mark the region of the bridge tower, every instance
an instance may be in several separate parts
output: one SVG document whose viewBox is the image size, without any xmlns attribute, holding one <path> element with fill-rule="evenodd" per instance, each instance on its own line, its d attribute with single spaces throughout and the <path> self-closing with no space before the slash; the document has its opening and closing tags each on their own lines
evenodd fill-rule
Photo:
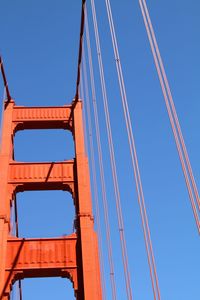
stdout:
<svg viewBox="0 0 200 300">
<path fill-rule="evenodd" d="M 16 106 L 14 100 L 10 99 L 5 102 L 3 115 L 2 136 L 0 158 L 0 300 L 9 300 L 12 287 L 15 281 L 26 278 L 41 277 L 53 277 L 57 276 L 69 278 L 73 285 L 76 300 L 98 300 L 102 299 L 100 274 L 98 250 L 97 236 L 94 230 L 90 185 L 88 162 L 85 152 L 82 113 L 82 101 L 72 102 L 71 105 L 59 107 L 30 107 Z M 29 190 L 63 190 L 71 193 L 74 201 L 76 217 L 75 224 L 76 231 L 69 236 L 52 238 L 27 238 L 11 236 L 11 228 L 10 213 L 16 193 Z M 71 131 L 74 139 L 75 151 L 75 157 L 73 160 L 51 163 L 45 163 L 18 162 L 14 160 L 14 136 L 17 131 L 28 129 L 65 129 Z"/>
</svg>

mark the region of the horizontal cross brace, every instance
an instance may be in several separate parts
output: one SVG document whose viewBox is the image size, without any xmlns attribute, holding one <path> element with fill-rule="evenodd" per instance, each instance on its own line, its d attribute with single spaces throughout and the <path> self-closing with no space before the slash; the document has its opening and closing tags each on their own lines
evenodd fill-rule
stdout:
<svg viewBox="0 0 200 300">
<path fill-rule="evenodd" d="M 7 242 L 7 248 L 6 273 L 6 277 L 3 295 L 9 290 L 11 289 L 11 285 L 17 280 L 26 278 L 39 277 L 53 277 L 57 276 L 70 278 L 73 283 L 75 291 L 77 288 L 77 263 L 76 254 L 77 236 L 75 233 L 68 236 L 57 238 L 33 238 L 25 239 L 13 237 L 9 238 Z"/>
<path fill-rule="evenodd" d="M 65 129 L 69 129 L 70 131 L 72 124 L 71 115 L 71 111 L 72 109 L 70 105 L 69 106 L 55 107 L 32 107 L 14 106 L 13 109 L 13 115 L 12 120 L 15 125 L 15 131 L 19 130 L 28 129 L 58 129 L 56 128 Z"/>
<path fill-rule="evenodd" d="M 18 191 L 33 190 L 37 189 L 38 190 L 67 190 L 74 191 L 74 160 L 63 161 L 65 162 L 39 163 L 29 163 L 15 162 L 11 162 L 9 166 L 9 172 L 8 183 L 14 185 Z"/>
</svg>

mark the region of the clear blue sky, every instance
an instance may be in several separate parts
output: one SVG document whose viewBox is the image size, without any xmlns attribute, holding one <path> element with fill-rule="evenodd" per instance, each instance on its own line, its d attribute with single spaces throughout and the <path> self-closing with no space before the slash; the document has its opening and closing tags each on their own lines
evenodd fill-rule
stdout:
<svg viewBox="0 0 200 300">
<path fill-rule="evenodd" d="M 118 39 L 133 127 L 137 148 L 156 260 L 162 300 L 199 300 L 200 294 L 199 274 L 200 266 L 200 244 L 169 122 L 143 23 L 138 1 L 128 0 L 111 0 Z M 32 106 L 43 105 L 61 105 L 70 103 L 75 94 L 81 1 L 75 0 L 28 0 L 0 0 L 0 50 L 2 54 L 11 94 L 18 105 Z M 198 185 L 200 181 L 200 136 L 199 132 L 200 124 L 200 83 L 200 4 L 198 0 L 170 0 L 154 1 L 147 1 L 176 106 L 188 150 Z M 104 0 L 96 0 L 97 12 L 109 99 L 109 103 L 119 178 L 132 283 L 133 295 L 134 300 L 153 300 L 135 190 L 135 186 L 130 166 L 130 161 L 116 76 Z M 18 195 L 20 236 L 31 237 L 58 236 L 71 233 L 73 229 L 74 208 L 70 194 L 62 192 L 26 192 Z M 74 157 L 72 139 L 69 132 L 53 131 L 29 131 L 16 133 L 15 142 L 15 159 L 19 161 L 58 161 Z M 104 160 L 106 167 L 106 179 L 110 212 L 112 237 L 118 294 L 118 299 L 122 300 L 126 299 L 116 222 L 116 218 L 107 143 L 102 105 L 102 96 L 100 91 L 93 30 L 90 25 L 97 89 L 97 101 L 100 115 Z M 23 280 L 23 300 L 42 299 L 74 299 L 71 283 L 66 279 L 45 279 Z M 111 299 L 106 248 L 104 244 L 105 262 L 105 271 L 107 299 Z M 3 97 L 3 86 L 0 80 L 0 93 Z M 17 299 L 17 288 L 13 294 L 13 299 Z M 102 227 L 104 231 L 103 215 L 101 211 Z M 101 191 L 99 187 L 99 195 L 101 200 Z"/>
</svg>

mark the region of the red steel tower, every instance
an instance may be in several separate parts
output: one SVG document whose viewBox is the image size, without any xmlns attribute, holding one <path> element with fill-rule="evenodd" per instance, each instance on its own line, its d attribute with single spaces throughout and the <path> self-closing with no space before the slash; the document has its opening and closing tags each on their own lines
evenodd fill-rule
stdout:
<svg viewBox="0 0 200 300">
<path fill-rule="evenodd" d="M 98 300 L 102 299 L 98 249 L 97 236 L 94 230 L 94 221 L 92 213 L 92 208 L 88 162 L 85 152 L 83 127 L 82 116 L 82 101 L 72 102 L 71 105 L 59 107 L 30 107 L 16 106 L 14 100 L 5 101 L 3 116 L 2 137 L 0 157 L 0 300 L 6 300 L 10 299 L 10 293 L 14 282 L 25 278 L 42 277 L 53 277 L 57 276 L 69 278 L 73 284 L 75 296 L 77 300 Z M 11 227 L 10 218 L 11 207 L 17 192 L 29 191 L 32 190 L 63 190 L 71 193 L 74 201 L 76 216 L 75 224 L 76 232 L 64 237 L 50 238 L 27 238 L 12 236 L 10 232 Z M 45 163 L 18 162 L 14 160 L 14 136 L 17 131 L 26 129 L 65 129 L 71 131 L 74 139 L 75 151 L 75 157 L 73 160 L 51 163 L 43 162 Z"/>
</svg>

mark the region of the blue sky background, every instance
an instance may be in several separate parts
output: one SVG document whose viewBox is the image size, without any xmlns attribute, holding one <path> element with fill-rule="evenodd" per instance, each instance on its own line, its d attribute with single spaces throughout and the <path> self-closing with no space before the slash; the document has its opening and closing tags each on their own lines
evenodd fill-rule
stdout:
<svg viewBox="0 0 200 300">
<path fill-rule="evenodd" d="M 187 192 L 169 122 L 140 11 L 138 1 L 126 0 L 111 0 L 126 87 L 141 172 L 159 279 L 162 300 L 198 300 L 200 293 L 199 277 L 200 263 L 200 244 Z M 2 54 L 11 94 L 17 105 L 34 106 L 64 105 L 71 102 L 75 94 L 81 1 L 63 0 L 28 0 L 0 0 L 0 50 Z M 148 5 L 173 95 L 191 161 L 198 186 L 200 179 L 200 136 L 199 132 L 200 96 L 200 4 L 198 0 L 189 1 L 183 0 L 154 1 L 148 0 Z M 133 293 L 133 299 L 148 300 L 153 299 L 135 190 L 120 99 L 104 1 L 96 0 L 97 13 L 107 85 L 112 126 L 125 226 Z M 56 192 L 25 192 L 17 195 L 19 210 L 19 236 L 30 237 L 61 236 L 72 232 L 73 228 L 74 210 L 71 196 L 67 193 L 55 191 Z M 61 130 L 17 132 L 15 139 L 15 159 L 19 161 L 59 161 L 74 157 L 73 142 L 70 133 Z M 91 19 L 90 6 L 88 4 L 97 93 L 97 102 L 99 113 L 103 146 L 104 161 L 106 168 L 106 181 L 109 204 L 118 299 L 126 299 L 117 226 L 107 142 L 94 38 Z M 74 299 L 71 283 L 64 279 L 36 279 L 23 281 L 23 300 L 39 299 Z M 101 218 L 103 231 L 106 290 L 107 299 L 111 299 L 108 264 L 106 252 L 103 214 L 101 209 Z M 102 208 L 100 183 L 98 181 L 100 204 Z M 12 297 L 17 300 L 17 288 L 15 288 Z M 3 86 L 0 80 L 0 92 L 3 99 Z"/>
</svg>

